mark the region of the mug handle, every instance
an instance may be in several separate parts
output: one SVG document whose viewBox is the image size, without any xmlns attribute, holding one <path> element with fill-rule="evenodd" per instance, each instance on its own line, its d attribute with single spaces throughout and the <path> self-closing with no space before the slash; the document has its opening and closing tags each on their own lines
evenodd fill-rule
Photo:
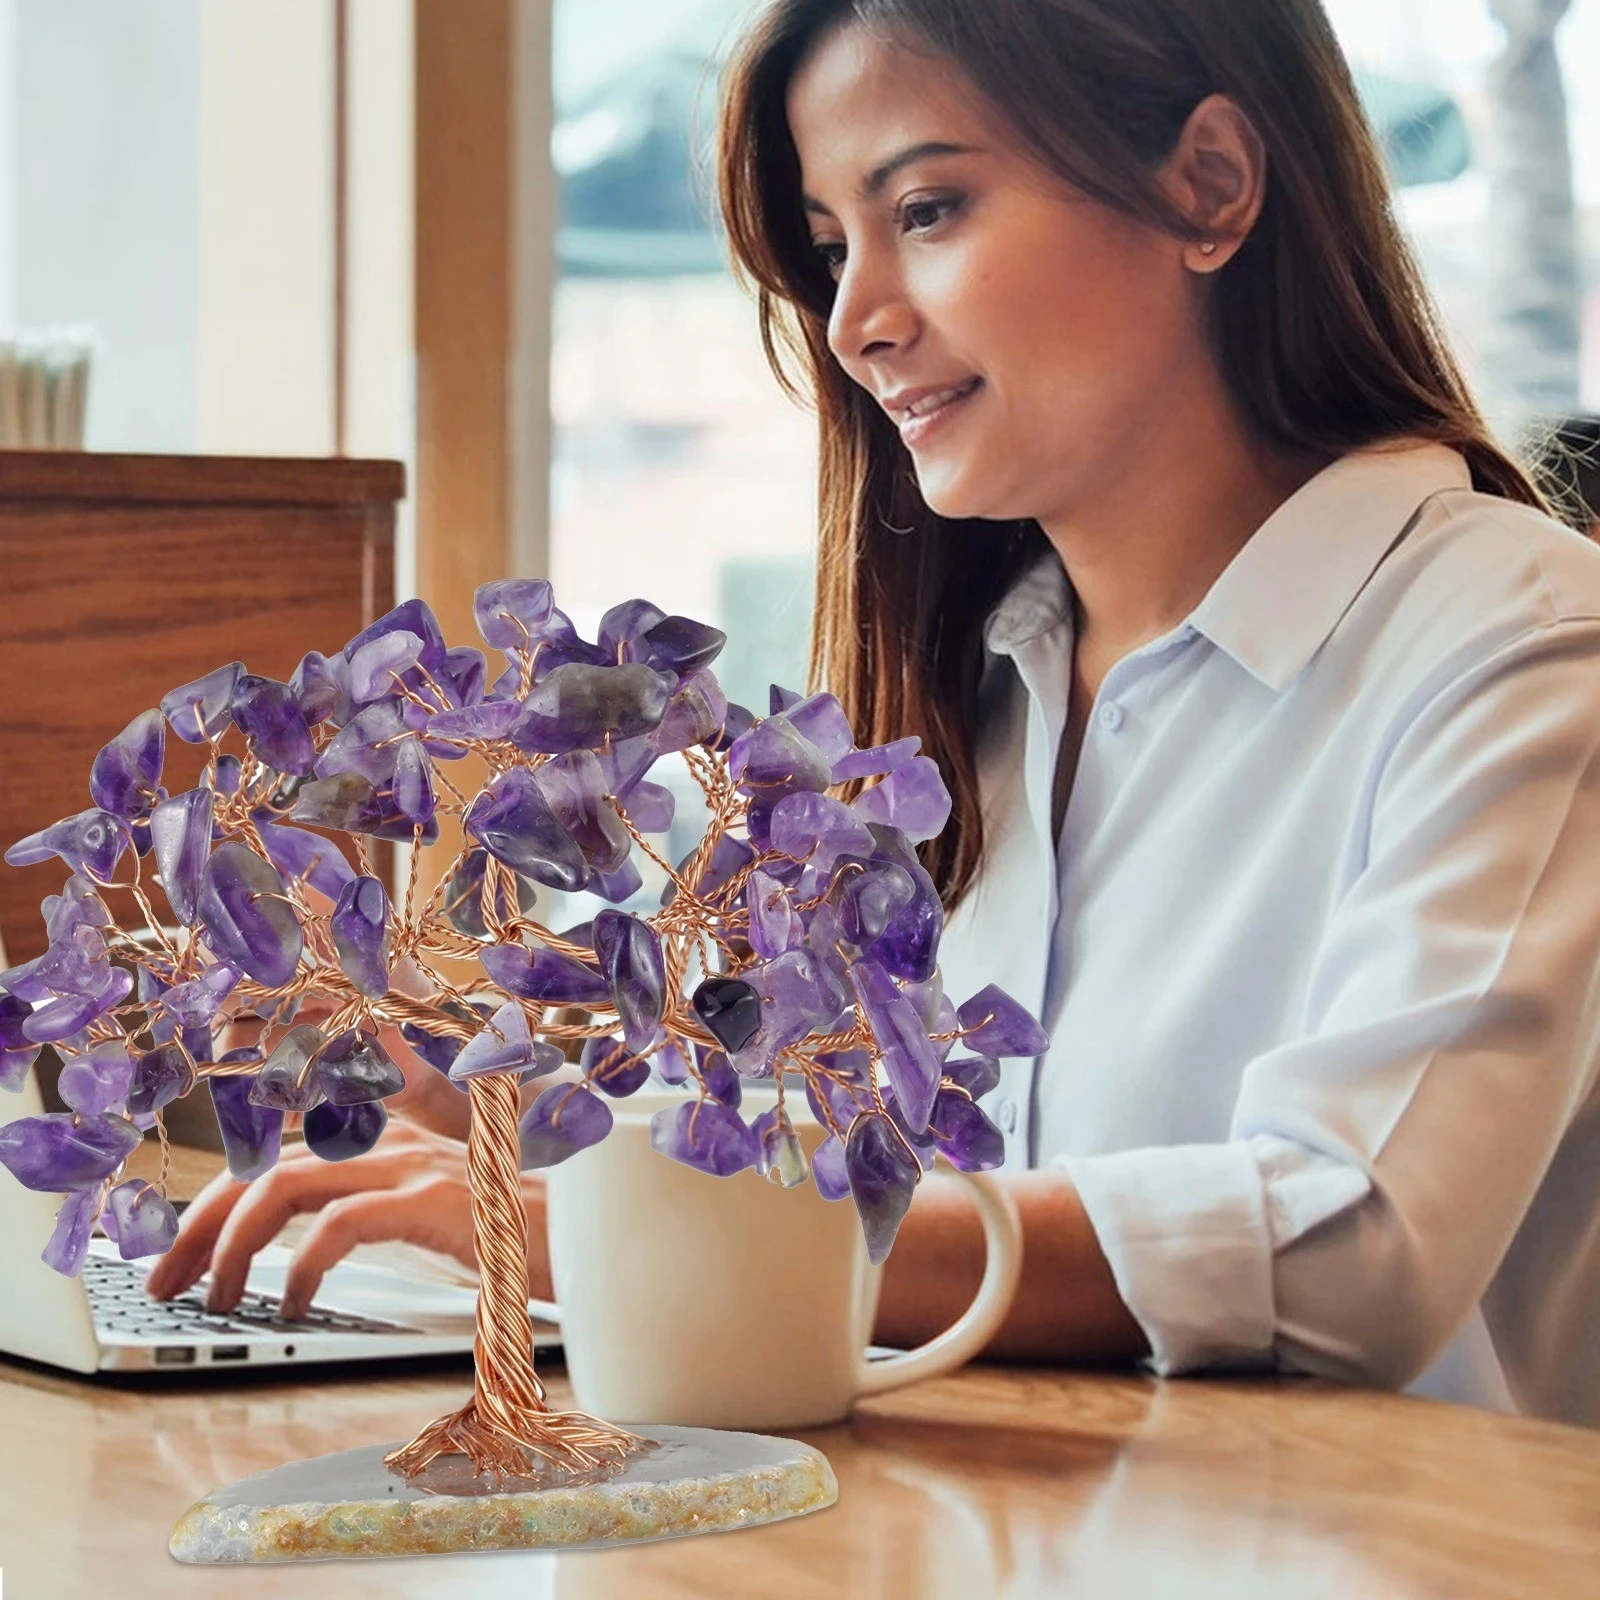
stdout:
<svg viewBox="0 0 1600 1600">
<path fill-rule="evenodd" d="M 872 1395 L 943 1374 L 969 1361 L 988 1343 L 1009 1310 L 1019 1281 L 1022 1262 L 1022 1227 L 1017 1209 L 1007 1190 L 987 1173 L 962 1172 L 978 1203 L 987 1249 L 985 1271 L 975 1298 L 957 1322 L 929 1342 L 913 1350 L 876 1361 L 861 1357 L 857 1378 L 858 1396 Z"/>
</svg>

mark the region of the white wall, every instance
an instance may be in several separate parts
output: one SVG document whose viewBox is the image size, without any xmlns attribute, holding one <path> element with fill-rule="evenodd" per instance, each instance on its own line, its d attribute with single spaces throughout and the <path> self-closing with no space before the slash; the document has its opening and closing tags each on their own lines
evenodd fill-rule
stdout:
<svg viewBox="0 0 1600 1600">
<path fill-rule="evenodd" d="M 197 444 L 196 343 L 196 153 L 198 137 L 198 0 L 9 0 L 9 57 L 0 46 L 0 170 L 0 215 L 12 220 L 8 252 L 6 221 L 0 221 L 0 260 L 9 264 L 10 309 L 18 326 L 92 322 L 102 342 L 90 386 L 87 441 L 93 449 L 186 450 Z M 7 293 L 6 267 L 0 267 L 0 297 Z"/>
<path fill-rule="evenodd" d="M 198 448 L 205 452 L 323 455 L 334 449 L 334 26 L 331 0 L 214 0 L 202 5 L 199 34 L 199 183 L 197 387 L 199 406 Z"/>
</svg>

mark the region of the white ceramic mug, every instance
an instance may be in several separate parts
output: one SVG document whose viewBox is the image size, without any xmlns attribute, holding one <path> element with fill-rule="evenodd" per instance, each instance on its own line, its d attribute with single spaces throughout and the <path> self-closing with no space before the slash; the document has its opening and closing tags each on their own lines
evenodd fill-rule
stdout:
<svg viewBox="0 0 1600 1600">
<path fill-rule="evenodd" d="M 1021 1226 L 1012 1200 L 988 1174 L 963 1174 L 979 1206 L 989 1255 L 977 1297 L 955 1325 L 917 1350 L 869 1362 L 866 1353 L 875 1316 L 881 1273 L 869 1265 L 857 1212 L 851 1201 L 825 1202 L 811 1181 L 788 1191 L 749 1170 L 730 1178 L 713 1178 L 656 1153 L 649 1144 L 650 1116 L 683 1095 L 645 1091 L 612 1107 L 617 1122 L 607 1139 L 552 1169 L 548 1175 L 550 1260 L 569 1373 L 579 1407 L 612 1420 L 756 1430 L 798 1428 L 832 1423 L 847 1416 L 858 1398 L 948 1371 L 972 1358 L 996 1331 L 1011 1304 L 1021 1267 Z M 808 1158 L 826 1136 L 800 1093 L 789 1093 L 787 1106 Z M 743 1113 L 750 1119 L 773 1100 L 747 1093 Z"/>
</svg>

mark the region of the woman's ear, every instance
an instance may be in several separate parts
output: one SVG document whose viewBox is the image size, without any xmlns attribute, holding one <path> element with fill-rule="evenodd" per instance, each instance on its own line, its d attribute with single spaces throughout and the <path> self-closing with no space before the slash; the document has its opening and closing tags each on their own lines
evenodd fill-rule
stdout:
<svg viewBox="0 0 1600 1600">
<path fill-rule="evenodd" d="M 1219 93 L 1206 97 L 1191 113 L 1173 151 L 1162 166 L 1158 180 L 1178 208 L 1202 236 L 1182 244 L 1184 265 L 1200 275 L 1217 271 L 1235 255 L 1259 218 L 1268 179 L 1266 149 L 1249 118 L 1232 99 Z"/>
</svg>

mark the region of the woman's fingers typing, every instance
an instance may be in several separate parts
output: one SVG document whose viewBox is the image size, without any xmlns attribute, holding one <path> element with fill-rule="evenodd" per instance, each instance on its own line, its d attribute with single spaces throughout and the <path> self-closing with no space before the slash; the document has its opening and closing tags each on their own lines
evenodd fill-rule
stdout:
<svg viewBox="0 0 1600 1600">
<path fill-rule="evenodd" d="M 353 1193 L 324 1205 L 293 1252 L 282 1301 L 285 1317 L 300 1317 L 309 1305 L 326 1271 L 361 1243 L 403 1241 L 447 1254 L 469 1266 L 474 1265 L 469 1188 L 464 1170 L 458 1174 L 433 1173 L 390 1190 Z"/>
<path fill-rule="evenodd" d="M 242 1295 L 253 1256 L 296 1215 L 363 1203 L 340 1216 L 363 1216 L 365 1232 L 328 1256 L 345 1223 L 337 1220 L 309 1259 L 320 1262 L 314 1279 L 356 1243 L 375 1238 L 409 1238 L 422 1227 L 412 1190 L 427 1188 L 429 1179 L 445 1180 L 446 1188 L 433 1188 L 431 1204 L 454 1213 L 433 1222 L 433 1238 L 413 1240 L 460 1254 L 447 1242 L 462 1233 L 470 1262 L 470 1206 L 465 1177 L 465 1148 L 460 1142 L 397 1121 L 376 1150 L 346 1162 L 328 1164 L 302 1148 L 288 1150 L 275 1168 L 249 1185 L 240 1185 L 224 1175 L 208 1186 L 186 1212 L 177 1242 L 151 1273 L 147 1288 L 160 1299 L 188 1290 L 210 1267 L 213 1276 L 206 1303 L 214 1312 L 232 1309 Z M 459 1178 L 459 1196 L 447 1182 Z"/>
</svg>

